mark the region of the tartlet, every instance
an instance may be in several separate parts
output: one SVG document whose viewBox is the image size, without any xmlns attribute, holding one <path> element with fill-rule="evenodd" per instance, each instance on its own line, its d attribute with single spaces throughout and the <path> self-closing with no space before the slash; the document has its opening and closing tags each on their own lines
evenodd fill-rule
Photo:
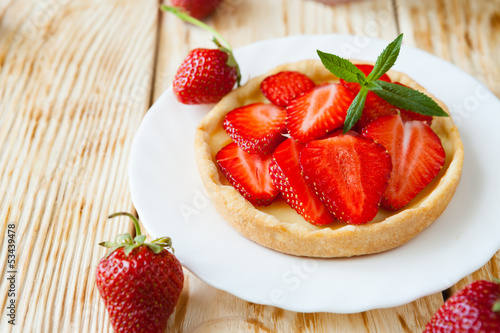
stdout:
<svg viewBox="0 0 500 333">
<path fill-rule="evenodd" d="M 321 257 L 327 258 L 356 256 L 381 252 L 400 246 L 414 237 L 439 217 L 445 209 L 453 196 L 460 180 L 463 165 L 464 151 L 458 130 L 450 117 L 434 117 L 431 127 L 439 137 L 446 153 L 445 164 L 435 179 L 405 207 L 397 211 L 392 212 L 382 209 L 372 221 L 363 225 L 350 225 L 337 221 L 327 226 L 316 226 L 309 223 L 279 198 L 268 207 L 252 206 L 225 178 L 219 169 L 215 160 L 216 153 L 232 140 L 225 132 L 222 125 L 226 114 L 235 108 L 257 102 L 268 102 L 260 90 L 260 84 L 264 78 L 281 71 L 296 71 L 307 75 L 317 84 L 328 82 L 336 82 L 340 80 L 332 74 L 318 60 L 305 60 L 299 62 L 281 65 L 264 75 L 250 79 L 246 84 L 225 96 L 201 121 L 196 132 L 194 146 L 199 171 L 206 190 L 218 211 L 228 223 L 244 236 L 259 244 L 277 251 L 298 256 Z M 416 82 L 405 74 L 391 70 L 387 74 L 392 79 L 429 95 L 448 113 L 446 105 L 434 97 Z M 352 61 L 357 65 L 368 62 Z"/>
</svg>

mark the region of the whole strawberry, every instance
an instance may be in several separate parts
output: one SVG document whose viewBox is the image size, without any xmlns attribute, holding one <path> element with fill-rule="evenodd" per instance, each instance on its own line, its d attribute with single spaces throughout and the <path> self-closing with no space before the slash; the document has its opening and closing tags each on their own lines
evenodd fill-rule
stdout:
<svg viewBox="0 0 500 333">
<path fill-rule="evenodd" d="M 129 333 L 142 332 L 163 332 L 166 328 L 168 319 L 173 312 L 182 289 L 184 279 L 181 265 L 174 255 L 163 248 L 171 248 L 171 239 L 167 237 L 157 239 L 150 243 L 144 243 L 146 236 L 141 234 L 139 223 L 133 215 L 126 213 L 117 213 L 110 216 L 110 218 L 121 215 L 129 216 L 134 222 L 137 235 L 133 240 L 129 234 L 119 235 L 114 242 L 105 242 L 98 244 L 110 249 L 105 257 L 99 262 L 96 273 L 96 281 L 98 289 L 105 303 L 111 323 L 116 332 L 125 332 Z"/>
<path fill-rule="evenodd" d="M 495 279 L 495 282 L 480 280 L 472 283 L 456 293 L 446 301 L 436 313 L 426 327 L 423 333 L 465 332 L 470 333 L 474 332 L 495 333 L 500 332 L 500 280 Z"/>
<path fill-rule="evenodd" d="M 172 6 L 179 7 L 183 9 L 191 16 L 197 19 L 202 19 L 214 12 L 218 5 L 220 4 L 221 0 L 172 0 Z"/>
<path fill-rule="evenodd" d="M 161 6 L 162 10 L 168 11 L 173 13 L 180 18 L 212 32 L 214 36 L 213 40 L 217 47 L 216 49 L 195 49 L 189 52 L 176 73 L 173 83 L 173 90 L 177 98 L 181 103 L 188 104 L 208 104 L 217 102 L 233 89 L 236 82 L 239 86 L 240 78 L 240 74 L 238 65 L 233 55 L 231 47 L 227 41 L 216 31 L 212 28 L 204 23 L 192 17 L 175 7 Z"/>
<path fill-rule="evenodd" d="M 236 68 L 228 64 L 229 54 L 219 49 L 195 49 L 190 52 L 181 65 L 176 74 L 173 83 L 173 90 L 177 98 L 181 103 L 188 104 L 205 104 L 216 103 L 229 92 L 232 90 L 237 80 L 237 72 Z"/>
</svg>

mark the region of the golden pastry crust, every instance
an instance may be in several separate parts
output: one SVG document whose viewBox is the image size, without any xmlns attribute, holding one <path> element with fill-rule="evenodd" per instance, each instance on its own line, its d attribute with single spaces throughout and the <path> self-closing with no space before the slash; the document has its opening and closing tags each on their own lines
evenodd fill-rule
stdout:
<svg viewBox="0 0 500 333">
<path fill-rule="evenodd" d="M 347 225 L 337 221 L 328 226 L 320 227 L 309 224 L 291 208 L 279 200 L 268 207 L 255 207 L 242 197 L 235 188 L 230 185 L 218 169 L 214 157 L 218 150 L 231 141 L 222 128 L 222 123 L 227 112 L 237 107 L 257 102 L 268 102 L 260 91 L 260 83 L 265 77 L 281 71 L 288 70 L 302 72 L 318 83 L 339 81 L 317 60 L 305 60 L 299 62 L 278 66 L 266 74 L 252 79 L 243 86 L 233 91 L 226 96 L 203 118 L 196 132 L 194 147 L 199 171 L 206 190 L 221 215 L 241 234 L 259 244 L 281 252 L 300 256 L 321 257 L 345 257 L 382 252 L 402 245 L 414 237 L 440 216 L 450 201 L 460 180 L 464 156 L 463 147 L 458 131 L 450 117 L 434 117 L 432 128 L 440 138 L 446 153 L 446 162 L 438 176 L 415 198 L 404 208 L 395 212 L 389 212 L 382 209 L 374 220 L 364 225 Z M 388 74 L 393 81 L 398 81 L 431 96 L 448 113 L 446 106 L 430 94 L 421 86 L 405 74 L 389 70 Z"/>
</svg>

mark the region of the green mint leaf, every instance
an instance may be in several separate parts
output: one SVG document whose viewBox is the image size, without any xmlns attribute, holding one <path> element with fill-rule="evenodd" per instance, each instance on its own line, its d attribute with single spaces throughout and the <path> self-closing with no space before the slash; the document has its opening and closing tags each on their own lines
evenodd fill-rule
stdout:
<svg viewBox="0 0 500 333">
<path fill-rule="evenodd" d="M 377 83 L 380 81 L 368 81 L 366 85 L 367 89 L 372 91 L 375 90 L 380 90 L 383 88 Z"/>
<path fill-rule="evenodd" d="M 348 60 L 340 57 L 336 55 L 327 53 L 317 50 L 317 53 L 321 60 L 323 64 L 331 73 L 340 78 L 348 82 L 355 82 L 360 83 L 358 80 L 358 75 L 361 75 L 364 79 L 365 77 L 364 73 Z"/>
<path fill-rule="evenodd" d="M 364 75 L 357 73 L 356 72 L 357 79 L 360 85 L 362 86 L 366 85 L 367 81 L 366 82 L 366 77 Z"/>
<path fill-rule="evenodd" d="M 351 104 L 347 112 L 346 119 L 345 118 L 343 133 L 346 133 L 354 126 L 361 116 L 365 103 L 368 92 L 368 89 L 365 87 L 363 85 L 360 91 Z"/>
<path fill-rule="evenodd" d="M 400 51 L 403 34 L 400 34 L 397 38 L 386 47 L 378 57 L 375 64 L 373 69 L 367 78 L 367 81 L 373 81 L 377 80 L 391 68 L 394 64 L 398 56 Z"/>
<path fill-rule="evenodd" d="M 377 82 L 381 89 L 374 89 L 373 92 L 377 95 L 396 107 L 408 110 L 425 115 L 447 117 L 448 115 L 432 98 L 418 91 L 405 86 L 378 80 Z"/>
</svg>

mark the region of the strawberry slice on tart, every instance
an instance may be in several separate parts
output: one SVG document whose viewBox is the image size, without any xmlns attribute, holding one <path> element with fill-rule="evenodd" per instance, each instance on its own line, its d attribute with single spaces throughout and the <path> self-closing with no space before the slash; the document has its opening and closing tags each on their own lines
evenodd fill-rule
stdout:
<svg viewBox="0 0 500 333">
<path fill-rule="evenodd" d="M 397 210 L 405 206 L 435 178 L 445 163 L 445 152 L 439 138 L 425 122 L 414 120 L 404 122 L 400 115 L 391 115 L 378 118 L 363 129 L 362 135 L 373 140 L 386 148 L 391 158 L 393 167 L 388 186 L 383 196 L 382 203 L 383 207 L 390 210 Z"/>
<path fill-rule="evenodd" d="M 225 177 L 241 195 L 254 205 L 261 206 L 266 206 L 271 204 L 279 194 L 279 190 L 273 185 L 269 172 L 269 165 L 272 159 L 272 155 L 267 155 L 251 154 L 247 153 L 235 143 L 231 142 L 220 150 L 216 155 L 215 159 Z"/>
<path fill-rule="evenodd" d="M 267 77 L 261 82 L 260 88 L 264 96 L 272 102 L 273 104 L 284 107 L 288 105 L 291 100 L 312 89 L 317 85 L 307 76 L 299 72 L 293 71 L 282 71 Z"/>
<path fill-rule="evenodd" d="M 343 126 L 347 113 L 347 111 L 354 98 L 354 93 L 344 86 L 340 84 L 333 83 L 319 86 L 300 96 L 292 100 L 288 105 L 286 109 L 286 126 L 291 136 L 301 142 L 306 143 L 310 141 L 321 137 L 330 132 Z"/>
<path fill-rule="evenodd" d="M 305 220 L 315 225 L 324 225 L 332 223 L 335 220 L 333 216 L 304 180 L 299 162 L 299 155 L 304 147 L 304 145 L 294 140 L 289 138 L 278 146 L 273 154 L 273 158 L 269 170 L 273 184 L 280 190 L 281 195 L 291 208 L 292 207 L 298 213 L 303 216 Z"/>
<path fill-rule="evenodd" d="M 282 108 L 272 104 L 260 103 L 254 103 L 252 104 L 237 108 L 229 112 L 226 116 L 223 123 L 223 127 L 230 137 L 244 150 L 249 153 L 269 154 L 273 152 L 277 145 L 286 139 L 283 135 L 286 131 L 285 121 L 286 117 L 286 112 Z"/>
<path fill-rule="evenodd" d="M 304 179 L 314 190 L 323 202 L 336 218 L 350 224 L 364 224 L 370 221 L 376 216 L 381 201 L 382 195 L 387 187 L 392 165 L 389 155 L 384 147 L 370 139 L 365 138 L 352 131 L 344 135 L 340 130 L 324 139 L 309 142 L 301 152 L 299 161 L 304 173 Z"/>
</svg>

